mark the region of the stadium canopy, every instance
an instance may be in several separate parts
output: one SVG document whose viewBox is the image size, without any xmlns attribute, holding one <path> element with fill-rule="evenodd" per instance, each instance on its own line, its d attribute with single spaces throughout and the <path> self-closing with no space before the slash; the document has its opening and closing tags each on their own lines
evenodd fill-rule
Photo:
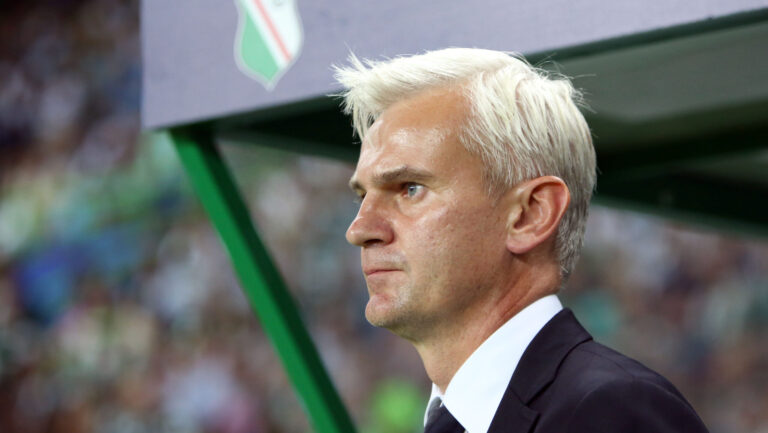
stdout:
<svg viewBox="0 0 768 433">
<path fill-rule="evenodd" d="M 768 0 L 715 0 L 687 2 L 617 0 L 612 2 L 552 0 L 529 2 L 476 1 L 364 2 L 349 0 L 231 0 L 188 0 L 183 7 L 171 2 L 142 2 L 143 97 L 142 116 L 144 128 L 168 130 L 193 185 L 229 253 L 248 298 L 283 363 L 317 432 L 354 431 L 352 424 L 326 373 L 292 300 L 254 229 L 245 205 L 216 146 L 224 142 L 271 147 L 350 161 L 356 160 L 359 148 L 352 135 L 349 119 L 340 113 L 338 99 L 328 96 L 338 91 L 330 65 L 345 63 L 350 51 L 363 58 L 379 59 L 453 46 L 478 47 L 523 53 L 533 63 L 574 77 L 576 86 L 584 90 L 592 110 L 584 112 L 594 134 L 600 172 L 595 200 L 604 204 L 649 212 L 741 233 L 768 234 Z"/>
</svg>

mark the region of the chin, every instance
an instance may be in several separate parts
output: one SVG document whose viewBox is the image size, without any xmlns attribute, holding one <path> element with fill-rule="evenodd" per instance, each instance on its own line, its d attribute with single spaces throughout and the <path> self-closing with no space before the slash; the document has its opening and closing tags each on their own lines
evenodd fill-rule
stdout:
<svg viewBox="0 0 768 433">
<path fill-rule="evenodd" d="M 386 329 L 402 338 L 411 341 L 415 341 L 420 333 L 415 329 L 413 321 L 408 319 L 408 315 L 391 303 L 381 302 L 376 302 L 373 298 L 368 304 L 365 311 L 365 315 L 368 322 L 373 326 Z"/>
<path fill-rule="evenodd" d="M 365 316 L 368 322 L 373 326 L 387 328 L 389 323 L 391 322 L 391 312 L 389 306 L 381 304 L 385 303 L 372 298 L 368 303 L 365 310 Z"/>
<path fill-rule="evenodd" d="M 396 307 L 391 301 L 380 296 L 372 296 L 367 305 L 365 311 L 366 318 L 373 326 L 390 329 L 397 326 L 402 321 Z"/>
</svg>

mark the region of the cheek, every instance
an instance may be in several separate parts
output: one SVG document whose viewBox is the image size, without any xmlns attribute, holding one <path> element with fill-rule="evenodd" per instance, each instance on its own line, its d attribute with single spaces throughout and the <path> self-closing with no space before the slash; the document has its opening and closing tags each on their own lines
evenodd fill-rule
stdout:
<svg viewBox="0 0 768 433">
<path fill-rule="evenodd" d="M 498 222 L 488 217 L 488 211 L 471 209 L 458 210 L 452 209 L 443 209 L 423 216 L 416 221 L 412 227 L 414 231 L 410 244 L 411 259 L 423 263 L 427 261 L 431 277 L 436 278 L 445 273 L 462 270 L 467 272 L 480 271 L 483 263 L 490 259 L 489 255 L 496 250 L 495 244 L 504 245 L 498 234 Z"/>
</svg>

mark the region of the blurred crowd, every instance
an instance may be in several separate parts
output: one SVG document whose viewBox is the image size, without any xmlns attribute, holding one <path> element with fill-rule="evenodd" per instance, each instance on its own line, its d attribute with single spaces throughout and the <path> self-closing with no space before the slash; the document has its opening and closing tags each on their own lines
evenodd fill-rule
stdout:
<svg viewBox="0 0 768 433">
<path fill-rule="evenodd" d="M 140 65 L 137 0 L 4 1 L 0 22 L 0 432 L 218 432 L 225 433 L 310 431 L 309 424 L 278 360 L 233 275 L 230 262 L 190 188 L 167 135 L 138 132 Z M 594 336 L 660 371 L 680 387 L 714 433 L 768 432 L 768 243 L 763 239 L 738 238 L 679 226 L 651 217 L 597 207 L 592 210 L 584 254 L 561 299 L 574 309 Z M 417 432 L 430 387 L 415 351 L 406 343 L 366 323 L 362 314 L 367 297 L 357 250 L 344 242 L 344 230 L 357 209 L 346 186 L 351 166 L 257 148 L 222 146 L 259 228 L 299 306 L 308 327 L 337 388 L 361 432 Z"/>
</svg>

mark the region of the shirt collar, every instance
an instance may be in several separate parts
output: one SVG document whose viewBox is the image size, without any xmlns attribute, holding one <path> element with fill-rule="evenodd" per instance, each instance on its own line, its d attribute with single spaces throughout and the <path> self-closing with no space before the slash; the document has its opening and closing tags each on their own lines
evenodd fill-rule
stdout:
<svg viewBox="0 0 768 433">
<path fill-rule="evenodd" d="M 562 305 L 556 295 L 549 295 L 530 304 L 502 325 L 475 350 L 456 372 L 443 395 L 437 386 L 433 384 L 430 402 L 435 398 L 441 398 L 449 411 L 468 433 L 485 433 L 488 429 L 510 380 L 526 348 L 548 321 L 562 309 Z"/>
</svg>

